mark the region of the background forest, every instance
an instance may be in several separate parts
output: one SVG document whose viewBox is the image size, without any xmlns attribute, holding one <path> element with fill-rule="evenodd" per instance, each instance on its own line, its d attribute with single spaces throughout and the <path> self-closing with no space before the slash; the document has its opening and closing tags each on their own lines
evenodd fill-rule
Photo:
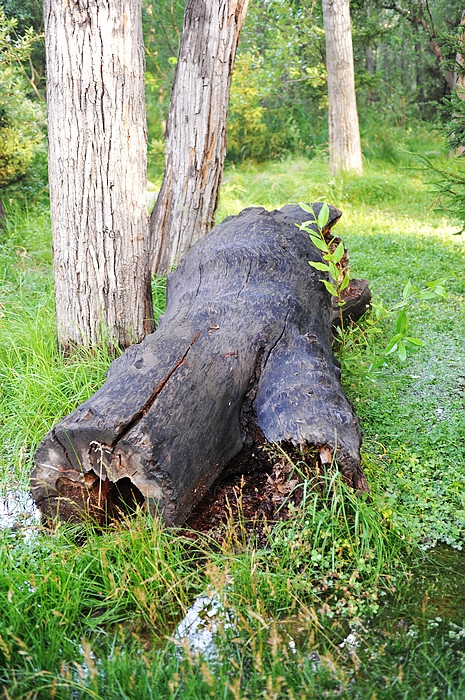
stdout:
<svg viewBox="0 0 465 700">
<path fill-rule="evenodd" d="M 324 34 L 320 3 L 312 1 L 256 0 L 250 4 L 242 34 L 234 74 L 228 124 L 228 162 L 239 162 L 247 158 L 259 161 L 291 154 L 310 157 L 324 150 L 327 139 L 327 109 Z M 395 140 L 387 137 L 390 127 L 412 127 L 419 121 L 434 125 L 447 124 L 451 117 L 451 106 L 447 101 L 453 90 L 453 75 L 457 70 L 456 55 L 459 50 L 461 3 L 444 1 L 391 3 L 372 0 L 368 2 L 351 1 L 357 96 L 365 155 L 389 153 Z M 2 3 L 1 32 L 0 36 L 2 56 L 1 80 L 2 150 L 1 157 L 3 185 L 22 174 L 30 162 L 44 124 L 45 58 L 44 54 L 42 8 L 39 0 L 29 0 L 20 3 L 9 0 Z M 146 75 L 149 140 L 149 165 L 152 178 L 164 167 L 164 129 L 182 29 L 185 1 L 171 0 L 153 3 L 143 0 L 143 16 L 147 69 Z"/>
<path fill-rule="evenodd" d="M 463 48 L 460 24 L 463 6 L 458 2 L 411 0 L 395 3 L 372 0 L 366 3 L 355 0 L 350 3 L 357 97 L 363 152 L 366 157 L 381 156 L 394 163 L 405 144 L 405 138 L 418 131 L 419 124 L 442 132 L 456 149 L 463 143 L 465 112 L 461 91 L 463 60 L 456 61 Z M 261 162 L 294 154 L 300 157 L 313 157 L 326 151 L 328 137 L 324 34 L 321 3 L 312 1 L 253 0 L 248 10 L 236 60 L 229 109 L 227 163 L 239 163 L 245 160 Z M 37 155 L 40 160 L 45 148 L 45 57 L 41 0 L 7 0 L 1 4 L 0 22 L 1 80 L 0 103 L 0 186 L 5 186 L 23 176 Z M 182 0 L 165 0 L 155 3 L 143 0 L 142 6 L 146 56 L 146 90 L 149 145 L 148 156 L 149 178 L 158 186 L 163 171 L 165 146 L 164 133 L 186 2 Z M 463 179 L 456 164 L 437 174 L 438 188 L 449 206 L 463 219 Z"/>
<path fill-rule="evenodd" d="M 220 194 L 217 221 L 248 206 L 280 207 L 290 202 L 325 200 L 344 211 L 336 230 L 350 249 L 353 276 L 368 278 L 373 294 L 372 309 L 334 345 L 342 370 L 344 390 L 355 406 L 363 427 L 363 467 L 372 491 L 369 499 L 357 498 L 331 468 L 316 486 L 301 463 L 290 465 L 304 496 L 289 518 L 270 524 L 256 537 L 241 516 L 240 494 L 220 535 L 171 530 L 141 511 L 105 528 L 58 523 L 51 531 L 38 524 L 27 496 L 33 452 L 47 430 L 100 387 L 113 356 L 107 347 L 82 349 L 64 358 L 56 344 L 46 146 L 45 67 L 41 0 L 2 0 L 0 8 L 0 501 L 0 693 L 4 698 L 115 698 L 351 698 L 355 699 L 465 698 L 465 507 L 464 400 L 465 251 L 462 235 L 456 235 L 465 225 L 465 179 L 461 149 L 465 140 L 461 19 L 464 4 L 443 0 L 351 1 L 356 84 L 365 173 L 329 175 L 325 46 L 321 4 L 312 0 L 251 0 L 236 57 L 229 112 L 227 165 Z M 150 190 L 159 189 L 164 167 L 164 130 L 186 2 L 143 0 Z M 155 318 L 164 311 L 164 279 L 153 279 Z"/>
</svg>

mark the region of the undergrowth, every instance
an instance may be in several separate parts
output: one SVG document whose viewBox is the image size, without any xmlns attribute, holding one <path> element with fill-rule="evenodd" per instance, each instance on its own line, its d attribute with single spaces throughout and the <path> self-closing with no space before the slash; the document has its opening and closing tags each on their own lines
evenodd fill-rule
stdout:
<svg viewBox="0 0 465 700">
<path fill-rule="evenodd" d="M 385 348 L 394 321 L 387 315 L 372 334 L 373 312 L 347 332 L 346 345 L 338 350 L 346 393 L 354 403 L 363 428 L 363 467 L 372 491 L 370 497 L 358 497 L 342 482 L 336 469 L 322 475 L 318 490 L 306 481 L 304 497 L 288 518 L 267 529 L 266 547 L 258 546 L 241 519 L 229 522 L 223 545 L 193 533 L 171 530 L 141 512 L 103 529 L 57 523 L 48 530 L 0 529 L 0 687 L 5 698 L 299 698 L 303 697 L 400 698 L 461 698 L 465 693 L 463 544 L 465 529 L 465 492 L 463 398 L 465 366 L 463 351 L 465 250 L 452 222 L 437 213 L 426 178 L 412 167 L 406 150 L 413 145 L 411 134 L 399 152 L 375 142 L 363 176 L 329 177 L 325 158 L 301 159 L 230 169 L 225 173 L 219 218 L 251 205 L 278 208 L 288 203 L 324 198 L 344 211 L 337 228 L 351 254 L 351 275 L 369 279 L 374 301 L 388 307 L 397 303 L 408 280 L 422 289 L 429 280 L 445 278 L 448 297 L 413 301 L 408 310 L 409 329 L 424 344 L 401 361 L 395 354 L 373 372 L 371 359 Z M 112 355 L 102 348 L 62 358 L 55 344 L 49 215 L 43 187 L 39 198 L 26 204 L 16 189 L 6 201 L 7 219 L 0 233 L 0 490 L 27 488 L 32 452 L 48 428 L 83 401 L 102 383 Z M 201 652 L 177 634 L 178 624 L 199 595 L 215 602 L 215 614 L 203 613 L 203 626 L 212 626 L 212 643 Z M 164 281 L 154 281 L 157 313 L 164 309 Z M 441 145 L 433 142 L 428 156 L 442 163 Z"/>
</svg>

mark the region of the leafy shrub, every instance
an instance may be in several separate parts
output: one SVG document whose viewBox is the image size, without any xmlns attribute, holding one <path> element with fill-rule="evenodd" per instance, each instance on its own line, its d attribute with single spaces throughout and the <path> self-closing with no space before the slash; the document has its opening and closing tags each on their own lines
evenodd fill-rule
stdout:
<svg viewBox="0 0 465 700">
<path fill-rule="evenodd" d="M 251 3 L 248 10 L 235 63 L 232 81 L 228 128 L 228 158 L 234 161 L 250 158 L 257 162 L 291 153 L 308 154 L 313 151 L 316 145 L 327 139 L 326 110 L 326 76 L 323 58 L 324 35 L 320 9 L 305 5 L 283 2 L 279 0 L 271 0 L 265 3 Z"/>
<path fill-rule="evenodd" d="M 267 150 L 267 129 L 264 119 L 264 108 L 261 102 L 261 93 L 259 77 L 263 62 L 262 58 L 250 50 L 237 57 L 232 83 L 228 125 L 228 156 L 235 160 L 245 156 L 260 157 Z"/>
<path fill-rule="evenodd" d="M 44 115 L 43 104 L 29 99 L 27 84 L 21 66 L 21 61 L 25 61 L 30 53 L 34 37 L 32 29 L 20 38 L 14 39 L 12 35 L 16 25 L 16 19 L 7 19 L 4 11 L 0 7 L 0 187 L 4 187 L 25 174 L 34 157 L 43 144 L 43 130 Z"/>
</svg>

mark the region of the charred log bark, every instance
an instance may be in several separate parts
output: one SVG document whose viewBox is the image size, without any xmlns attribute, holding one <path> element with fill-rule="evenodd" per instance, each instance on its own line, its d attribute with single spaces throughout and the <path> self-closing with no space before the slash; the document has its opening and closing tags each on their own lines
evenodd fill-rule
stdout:
<svg viewBox="0 0 465 700">
<path fill-rule="evenodd" d="M 37 450 L 31 484 L 34 500 L 46 516 L 77 520 L 87 513 L 101 521 L 117 509 L 142 504 L 161 515 L 167 524 L 180 525 L 219 475 L 234 462 L 253 457 L 265 443 L 282 443 L 304 450 L 315 448 L 322 464 L 335 458 L 344 476 L 357 490 L 369 490 L 360 465 L 361 434 L 358 420 L 340 385 L 340 370 L 331 350 L 333 309 L 332 299 L 319 279 L 323 276 L 308 264 L 308 260 L 321 260 L 321 254 L 297 225 L 309 217 L 298 205 L 272 212 L 254 207 L 224 221 L 195 245 L 167 283 L 167 308 L 156 331 L 129 349 L 110 366 L 105 384 L 90 398 L 51 430 Z M 331 207 L 328 229 L 339 219 L 340 212 Z"/>
</svg>

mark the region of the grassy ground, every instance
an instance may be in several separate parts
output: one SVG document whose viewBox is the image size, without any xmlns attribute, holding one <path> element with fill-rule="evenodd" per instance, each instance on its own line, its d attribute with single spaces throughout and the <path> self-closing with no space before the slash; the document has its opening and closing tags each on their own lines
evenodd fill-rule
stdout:
<svg viewBox="0 0 465 700">
<path fill-rule="evenodd" d="M 423 134 L 403 132 L 401 145 L 372 139 L 363 177 L 329 178 L 325 160 L 296 160 L 227 170 L 222 191 L 219 218 L 253 204 L 270 208 L 324 197 L 344 211 L 336 230 L 350 248 L 353 275 L 369 278 L 375 302 L 388 308 L 398 302 L 408 279 L 421 288 L 436 278 L 447 278 L 448 299 L 413 300 L 408 308 L 409 332 L 424 343 L 402 363 L 395 353 L 377 371 L 369 371 L 373 356 L 380 356 L 395 331 L 395 315 L 386 315 L 374 326 L 374 312 L 356 328 L 347 330 L 346 347 L 340 349 L 345 389 L 356 406 L 364 432 L 363 465 L 372 489 L 371 500 L 356 498 L 331 471 L 321 494 L 308 493 L 292 518 L 269 531 L 266 548 L 258 548 L 239 522 L 231 523 L 223 546 L 168 530 L 142 514 L 97 534 L 90 525 L 57 527 L 52 534 L 5 528 L 0 533 L 0 685 L 6 698 L 335 698 L 465 698 L 465 570 L 462 549 L 465 529 L 464 402 L 465 363 L 463 349 L 465 252 L 463 238 L 452 236 L 457 226 L 432 207 L 431 187 L 406 150 L 440 151 L 442 146 Z M 6 225 L 0 232 L 0 489 L 27 487 L 31 451 L 51 425 L 85 399 L 102 382 L 110 357 L 103 351 L 62 359 L 55 348 L 49 221 L 45 197 L 32 195 L 44 187 L 38 168 L 26 208 L 24 190 L 11 192 Z M 198 595 L 210 599 L 202 618 L 218 633 L 201 654 L 174 630 Z M 157 306 L 163 308 L 163 292 L 158 289 Z"/>
</svg>

